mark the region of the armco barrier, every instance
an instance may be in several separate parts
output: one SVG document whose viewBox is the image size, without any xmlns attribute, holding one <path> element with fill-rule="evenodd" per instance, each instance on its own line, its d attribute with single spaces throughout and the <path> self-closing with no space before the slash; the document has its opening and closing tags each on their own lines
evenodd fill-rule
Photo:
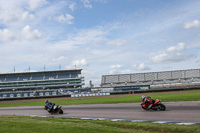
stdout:
<svg viewBox="0 0 200 133">
<path fill-rule="evenodd" d="M 60 96 L 58 92 L 54 91 L 40 91 L 36 92 L 38 91 L 34 91 L 32 92 L 8 92 L 0 93 L 0 100 L 5 100 L 24 99 L 36 98 L 37 96 L 37 98 L 44 97 L 51 97 Z"/>
<path fill-rule="evenodd" d="M 91 89 L 74 89 L 72 90 L 69 89 L 65 90 L 46 90 L 30 91 L 23 91 L 25 92 L 21 91 L 5 92 L 1 92 L 0 95 L 0 100 L 21 99 L 27 99 L 38 98 L 55 97 L 70 97 L 72 93 L 73 94 L 75 93 L 82 94 L 86 94 L 91 93 Z"/>
</svg>

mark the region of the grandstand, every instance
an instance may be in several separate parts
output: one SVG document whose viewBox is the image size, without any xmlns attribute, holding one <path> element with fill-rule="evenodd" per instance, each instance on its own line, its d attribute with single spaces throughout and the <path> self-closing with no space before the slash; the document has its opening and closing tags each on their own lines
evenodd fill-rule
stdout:
<svg viewBox="0 0 200 133">
<path fill-rule="evenodd" d="M 128 86 L 130 88 L 134 86 L 141 86 L 146 87 L 150 86 L 151 90 L 153 88 L 157 88 L 169 86 L 179 86 L 194 85 L 192 84 L 199 85 L 200 87 L 200 69 L 190 69 L 188 70 L 183 70 L 169 71 L 155 72 L 141 73 L 125 74 L 107 75 L 103 75 L 101 81 L 101 87 L 107 88 L 111 87 L 113 88 L 126 87 L 126 90 Z"/>
<path fill-rule="evenodd" d="M 84 77 L 81 76 L 81 73 L 82 69 L 78 69 L 74 70 L 65 70 L 47 71 L 33 72 L 13 73 L 8 73 L 0 74 L 0 90 L 1 92 L 6 91 L 20 91 L 39 90 L 47 90 L 55 89 L 53 90 L 60 89 L 71 89 L 82 88 L 82 85 L 84 85 L 83 80 L 84 82 Z"/>
</svg>

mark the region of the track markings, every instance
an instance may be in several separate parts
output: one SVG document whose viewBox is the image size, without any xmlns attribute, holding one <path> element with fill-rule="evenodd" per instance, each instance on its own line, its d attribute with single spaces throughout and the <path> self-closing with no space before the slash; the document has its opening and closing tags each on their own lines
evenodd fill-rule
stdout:
<svg viewBox="0 0 200 133">
<path fill-rule="evenodd" d="M 76 118 L 80 119 L 95 120 L 102 120 L 117 121 L 123 121 L 138 122 L 147 122 L 154 123 L 167 124 L 171 124 L 186 125 L 200 125 L 200 123 L 196 123 L 184 122 L 180 122 L 166 121 L 156 121 L 142 120 L 137 120 L 123 119 L 118 119 L 104 118 L 92 118 L 78 117 L 65 117 L 68 118 Z M 23 116 L 38 117 L 53 117 L 57 118 L 64 117 L 66 116 L 47 116 L 33 115 L 20 115 L 18 116 Z"/>
</svg>

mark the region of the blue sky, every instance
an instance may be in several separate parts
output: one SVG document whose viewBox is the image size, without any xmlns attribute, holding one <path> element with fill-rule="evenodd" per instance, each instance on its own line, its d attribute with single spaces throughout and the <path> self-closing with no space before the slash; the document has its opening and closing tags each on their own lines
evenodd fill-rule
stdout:
<svg viewBox="0 0 200 133">
<path fill-rule="evenodd" d="M 101 83 L 101 75 L 151 72 L 191 69 L 196 69 L 200 67 L 200 4 L 200 0 L 106 0 L 6 0 L 0 0 L 0 73 L 8 73 L 13 72 L 14 67 L 17 72 L 21 72 L 28 71 L 29 66 L 32 71 L 42 71 L 45 64 L 46 70 L 58 70 L 60 65 L 62 69 L 70 69 L 79 68 L 83 69 L 82 73 L 85 78 L 86 86 L 90 80 L 97 86 Z"/>
</svg>

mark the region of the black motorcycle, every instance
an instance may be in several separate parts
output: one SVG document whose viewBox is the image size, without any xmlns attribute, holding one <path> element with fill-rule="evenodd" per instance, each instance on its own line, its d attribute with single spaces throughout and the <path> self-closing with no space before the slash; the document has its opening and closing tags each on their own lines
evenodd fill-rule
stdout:
<svg viewBox="0 0 200 133">
<path fill-rule="evenodd" d="M 62 106 L 58 105 L 52 105 L 51 109 L 50 109 L 46 107 L 44 109 L 48 111 L 49 113 L 54 114 L 59 114 L 57 113 L 62 114 L 63 114 Z"/>
</svg>

